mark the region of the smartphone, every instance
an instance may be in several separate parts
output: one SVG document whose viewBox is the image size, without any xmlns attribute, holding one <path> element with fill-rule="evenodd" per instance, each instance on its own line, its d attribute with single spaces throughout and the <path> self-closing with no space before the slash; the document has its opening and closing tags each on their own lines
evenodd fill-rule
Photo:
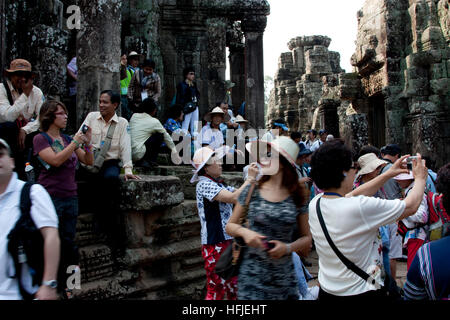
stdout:
<svg viewBox="0 0 450 320">
<path fill-rule="evenodd" d="M 81 129 L 82 133 L 85 134 L 86 134 L 87 130 L 88 132 L 89 127 L 88 126 L 84 124 Z"/>
<path fill-rule="evenodd" d="M 269 242 L 269 240 L 263 239 L 262 241 L 266 251 L 273 249 L 275 246 L 275 244 Z"/>
</svg>

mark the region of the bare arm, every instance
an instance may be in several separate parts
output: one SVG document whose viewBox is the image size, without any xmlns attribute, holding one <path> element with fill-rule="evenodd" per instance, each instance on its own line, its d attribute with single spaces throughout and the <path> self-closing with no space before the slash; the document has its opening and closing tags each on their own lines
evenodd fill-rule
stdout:
<svg viewBox="0 0 450 320">
<path fill-rule="evenodd" d="M 44 149 L 39 152 L 39 156 L 47 163 L 52 166 L 57 167 L 61 166 L 64 162 L 68 160 L 77 147 L 77 143 L 76 142 L 80 143 L 81 139 L 81 133 L 77 133 L 71 143 L 66 147 L 61 152 L 55 153 L 53 149 L 50 147 Z"/>
<path fill-rule="evenodd" d="M 396 161 L 389 170 L 366 183 L 362 184 L 362 185 L 346 195 L 346 197 L 350 197 L 362 195 L 367 196 L 372 196 L 390 179 L 402 173 L 408 173 L 407 169 L 403 168 L 403 161 L 410 155 L 405 155 Z"/>
<path fill-rule="evenodd" d="M 49 227 L 45 227 L 40 230 L 42 235 L 44 239 L 44 264 L 43 281 L 56 280 L 60 257 L 60 240 L 57 228 Z M 36 298 L 40 300 L 53 300 L 57 299 L 57 295 L 56 290 L 44 285 L 42 285 L 36 294 Z"/>
<path fill-rule="evenodd" d="M 213 201 L 217 201 L 227 203 L 237 203 L 237 200 L 240 195 L 246 186 L 250 184 L 252 182 L 256 181 L 256 177 L 258 173 L 258 168 L 255 163 L 252 163 L 249 168 L 248 172 L 248 176 L 247 180 L 245 180 L 242 186 L 238 189 L 233 192 L 231 192 L 225 189 L 221 190 L 213 199 Z"/>
<path fill-rule="evenodd" d="M 297 217 L 297 223 L 299 230 L 300 234 L 300 238 L 295 241 L 291 244 L 291 251 L 296 252 L 301 256 L 308 256 L 310 252 L 312 245 L 312 237 L 309 226 L 309 214 L 302 214 Z"/>
</svg>

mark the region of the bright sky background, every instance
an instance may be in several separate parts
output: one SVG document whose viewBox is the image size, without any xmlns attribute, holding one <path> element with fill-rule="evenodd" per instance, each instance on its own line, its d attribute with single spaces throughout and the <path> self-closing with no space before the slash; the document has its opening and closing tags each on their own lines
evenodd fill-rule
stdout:
<svg viewBox="0 0 450 320">
<path fill-rule="evenodd" d="M 355 44 L 357 32 L 357 11 L 363 7 L 364 0 L 269 0 L 271 8 L 271 12 L 268 18 L 267 27 L 264 34 L 264 74 L 273 77 L 277 69 L 278 63 L 278 59 L 281 53 L 289 51 L 287 44 L 290 39 L 298 36 L 311 35 L 326 35 L 332 39 L 329 50 L 334 51 L 338 51 L 341 55 L 341 67 L 347 72 L 351 72 L 350 59 L 355 50 Z"/>
</svg>

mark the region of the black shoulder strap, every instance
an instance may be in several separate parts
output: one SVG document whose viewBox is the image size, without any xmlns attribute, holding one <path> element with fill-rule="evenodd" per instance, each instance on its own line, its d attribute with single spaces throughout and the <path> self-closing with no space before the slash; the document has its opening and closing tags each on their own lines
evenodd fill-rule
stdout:
<svg viewBox="0 0 450 320">
<path fill-rule="evenodd" d="M 7 94 L 8 99 L 11 106 L 14 105 L 14 101 L 6 78 L 3 78 L 3 83 L 5 90 Z"/>
<path fill-rule="evenodd" d="M 370 277 L 370 283 L 375 286 L 375 280 L 371 277 L 365 272 L 344 256 L 335 245 L 330 236 L 326 227 L 322 214 L 320 207 L 320 203 L 321 197 L 316 201 L 316 209 L 320 224 L 327 240 L 330 246 L 341 261 L 346 267 L 355 273 L 364 280 L 367 281 Z"/>
<path fill-rule="evenodd" d="M 31 208 L 31 198 L 30 196 L 31 188 L 33 184 L 32 182 L 26 182 L 22 189 L 20 199 L 21 219 L 25 219 L 29 217 L 31 218 L 30 212 Z"/>
</svg>

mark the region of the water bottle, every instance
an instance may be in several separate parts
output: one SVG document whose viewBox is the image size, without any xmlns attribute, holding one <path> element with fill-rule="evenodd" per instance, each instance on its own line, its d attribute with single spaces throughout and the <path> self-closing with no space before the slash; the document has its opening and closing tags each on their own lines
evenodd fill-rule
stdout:
<svg viewBox="0 0 450 320">
<path fill-rule="evenodd" d="M 35 182 L 34 169 L 32 165 L 28 162 L 25 165 L 25 171 L 28 183 L 29 182 Z"/>
</svg>

